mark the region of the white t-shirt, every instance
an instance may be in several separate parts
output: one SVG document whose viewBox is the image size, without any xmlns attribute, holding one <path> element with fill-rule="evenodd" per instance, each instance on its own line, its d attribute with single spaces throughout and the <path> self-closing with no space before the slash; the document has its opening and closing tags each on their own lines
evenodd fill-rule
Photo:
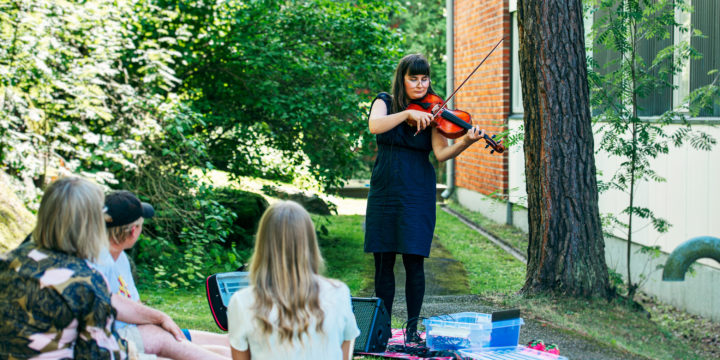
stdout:
<svg viewBox="0 0 720 360">
<path fill-rule="evenodd" d="M 317 333 L 314 318 L 307 331 L 300 340 L 295 339 L 290 343 L 280 343 L 278 334 L 274 332 L 268 336 L 262 334 L 252 309 L 255 299 L 252 286 L 241 289 L 232 296 L 228 309 L 229 342 L 235 350 L 244 351 L 250 349 L 251 357 L 255 359 L 302 360 L 302 359 L 313 360 L 325 359 L 340 360 L 342 356 L 341 346 L 344 341 L 354 339 L 360 334 L 351 305 L 351 299 L 349 289 L 344 283 L 318 276 L 319 282 L 319 304 L 324 313 L 323 332 Z M 273 309 L 270 315 L 271 322 L 277 319 L 277 310 Z"/>
<path fill-rule="evenodd" d="M 140 301 L 140 297 L 133 278 L 131 268 L 128 257 L 124 251 L 121 252 L 117 260 L 114 260 L 108 249 L 104 249 L 100 254 L 96 263 L 90 265 L 102 273 L 108 282 L 111 294 L 119 294 L 135 301 Z M 126 326 L 132 325 L 116 320 L 116 328 L 120 329 Z"/>
</svg>

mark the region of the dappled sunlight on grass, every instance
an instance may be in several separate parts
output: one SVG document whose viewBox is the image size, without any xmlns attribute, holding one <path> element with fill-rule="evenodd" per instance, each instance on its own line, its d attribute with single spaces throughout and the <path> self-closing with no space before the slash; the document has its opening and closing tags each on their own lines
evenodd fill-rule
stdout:
<svg viewBox="0 0 720 360">
<path fill-rule="evenodd" d="M 321 234 L 319 241 L 322 253 L 326 261 L 326 273 L 328 277 L 340 279 L 348 285 L 353 296 L 368 296 L 366 289 L 372 282 L 373 270 L 373 263 L 372 256 L 363 252 L 364 233 L 363 228 L 364 216 L 355 215 L 347 216 L 322 216 L 312 215 L 317 231 Z M 323 228 L 327 231 L 325 235 Z"/>
<path fill-rule="evenodd" d="M 160 310 L 166 313 L 182 328 L 202 330 L 218 333 L 224 333 L 217 326 L 213 320 L 207 299 L 204 286 L 192 290 L 182 289 L 173 290 L 171 289 L 140 289 L 141 300 L 147 305 Z"/>
<path fill-rule="evenodd" d="M 439 240 L 456 259 L 463 263 L 468 273 L 471 292 L 475 294 L 481 294 L 497 292 L 502 293 L 513 293 L 519 291 L 524 281 L 525 265 L 501 249 L 494 245 L 482 236 L 462 223 L 454 217 L 438 208 L 437 216 L 436 234 Z"/>
<path fill-rule="evenodd" d="M 498 223 L 487 218 L 480 213 L 471 211 L 454 201 L 450 201 L 445 204 L 453 210 L 458 212 L 480 226 L 487 231 L 503 240 L 507 243 L 511 245 L 522 254 L 526 254 L 528 245 L 528 235 L 521 230 L 512 226 Z"/>
<path fill-rule="evenodd" d="M 233 176 L 227 172 L 219 170 L 209 170 L 204 173 L 199 169 L 192 169 L 190 173 L 199 177 L 205 183 L 217 187 L 231 187 L 247 191 L 262 193 L 263 186 L 275 186 L 291 188 L 300 191 L 320 192 L 320 184 L 316 182 L 312 182 L 307 180 L 290 183 L 286 183 L 278 181 L 246 176 Z"/>
<path fill-rule="evenodd" d="M 602 299 L 579 299 L 562 296 L 526 296 L 518 293 L 524 283 L 525 265 L 499 248 L 452 216 L 439 209 L 437 215 L 436 238 L 456 260 L 460 261 L 467 271 L 471 292 L 482 295 L 483 300 L 503 308 L 520 308 L 524 318 L 537 320 L 544 325 L 596 341 L 601 346 L 613 347 L 656 359 L 713 359 L 707 350 L 702 354 L 698 354 L 696 344 L 678 337 L 677 330 L 665 325 L 661 318 L 648 318 L 647 312 L 637 310 L 620 299 L 609 301 Z M 342 216 L 327 216 L 311 215 L 318 232 L 321 249 L 327 265 L 326 276 L 344 281 L 350 287 L 352 296 L 369 296 L 372 292 L 373 261 L 371 255 L 363 253 L 364 234 L 363 229 L 364 216 L 358 215 Z M 212 319 L 207 302 L 204 285 L 191 290 L 183 289 L 173 290 L 150 288 L 141 289 L 142 299 L 149 305 L 166 312 L 182 327 L 221 333 Z M 402 324 L 399 319 L 393 319 L 393 326 L 399 328 Z M 355 357 L 366 359 L 377 359 L 373 357 Z"/>
</svg>

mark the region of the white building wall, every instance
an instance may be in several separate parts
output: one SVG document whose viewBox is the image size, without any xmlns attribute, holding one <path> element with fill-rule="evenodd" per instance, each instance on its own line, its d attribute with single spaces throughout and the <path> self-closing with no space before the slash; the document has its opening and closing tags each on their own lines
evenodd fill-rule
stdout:
<svg viewBox="0 0 720 360">
<path fill-rule="evenodd" d="M 662 282 L 662 271 L 656 267 L 664 264 L 668 254 L 685 241 L 698 236 L 709 236 L 720 237 L 720 143 L 711 151 L 699 151 L 686 144 L 680 148 L 672 148 L 669 153 L 651 161 L 651 166 L 666 182 L 640 183 L 636 189 L 635 204 L 653 210 L 656 216 L 666 219 L 672 225 L 667 233 L 661 234 L 654 230 L 648 221 L 634 217 L 633 231 L 632 276 L 636 282 L 640 273 L 647 279 L 642 285 L 642 290 L 657 297 L 664 302 L 680 307 L 690 312 L 720 321 L 720 263 L 710 259 L 701 259 L 695 267 L 695 275 L 687 275 L 684 282 Z M 496 221 L 509 223 L 528 232 L 527 205 L 523 148 L 521 143 L 508 148 L 508 168 L 509 174 L 508 191 L 509 201 L 516 205 L 509 220 L 506 206 L 481 194 L 462 188 L 457 189 L 456 197 L 461 204 L 469 209 L 480 212 Z M 517 55 L 518 51 L 516 1 L 510 0 L 509 8 L 512 18 L 512 50 L 511 107 L 513 115 L 508 120 L 510 135 L 522 132 L 522 108 L 519 71 Z M 626 277 L 626 261 L 627 235 L 619 228 L 612 232 L 616 237 L 605 237 L 606 261 L 610 268 Z M 627 215 L 623 218 L 619 213 L 629 205 L 629 195 L 618 191 L 607 191 L 599 196 L 600 214 L 613 213 L 627 223 Z M 596 165 L 602 180 L 608 181 L 619 167 L 621 159 L 611 157 L 604 153 L 597 153 L 595 157 Z M 689 65 L 686 65 L 674 80 L 678 87 L 674 94 L 675 107 L 679 106 L 679 99 L 684 99 L 689 93 Z M 717 126 L 696 125 L 695 129 L 705 131 L 720 142 L 720 119 L 710 118 L 706 121 Z M 663 253 L 657 258 L 638 252 L 642 245 L 659 247 Z M 689 25 L 690 19 L 688 14 L 677 13 L 677 21 Z M 590 34 L 592 16 L 585 18 L 586 34 Z M 688 35 L 676 34 L 675 41 L 688 40 Z M 666 126 L 667 133 L 673 132 L 679 125 Z M 599 142 L 597 134 L 595 139 L 596 149 Z"/>
<path fill-rule="evenodd" d="M 662 251 L 670 252 L 685 241 L 693 237 L 706 235 L 720 237 L 720 147 L 716 146 L 712 151 L 695 150 L 686 143 L 683 147 L 671 150 L 669 154 L 661 156 L 651 162 L 651 167 L 661 176 L 665 178 L 666 182 L 638 183 L 635 199 L 636 204 L 653 210 L 656 216 L 666 219 L 672 225 L 667 233 L 661 234 L 654 230 L 648 220 L 634 217 L 633 242 L 651 246 L 659 245 Z M 629 204 L 629 194 L 613 191 L 609 191 L 600 195 L 600 212 L 617 214 Z M 606 153 L 600 153 L 595 156 L 597 169 L 603 171 L 602 178 L 607 182 L 613 174 L 619 167 L 621 159 L 609 157 Z M 720 128 L 705 126 L 695 127 L 710 134 L 716 139 L 720 139 Z M 623 231 L 615 230 L 614 234 L 619 237 L 627 238 Z M 717 262 L 705 262 L 720 268 Z M 667 130 L 671 132 L 676 125 L 670 125 Z M 627 216 L 623 216 L 623 221 L 627 222 Z"/>
<path fill-rule="evenodd" d="M 662 271 L 656 267 L 665 263 L 668 254 L 685 241 L 698 236 L 709 236 L 720 237 L 720 144 L 711 151 L 698 151 L 687 144 L 680 148 L 672 148 L 669 154 L 662 155 L 651 162 L 651 167 L 668 181 L 659 183 L 654 182 L 638 184 L 635 200 L 637 206 L 649 207 L 658 216 L 666 219 L 672 226 L 667 233 L 661 234 L 654 230 L 647 220 L 634 218 L 633 247 L 631 259 L 633 280 L 637 281 L 640 274 L 647 279 L 642 286 L 642 290 L 657 297 L 661 300 L 690 312 L 720 321 L 720 263 L 710 259 L 701 259 L 695 267 L 696 275 L 687 275 L 684 282 L 662 282 Z M 508 148 L 509 164 L 509 195 L 510 201 L 523 207 L 514 211 L 512 223 L 527 232 L 527 199 L 522 144 Z M 457 198 L 467 208 L 487 214 L 496 221 L 502 221 L 504 206 L 466 189 L 458 189 Z M 606 262 L 610 268 L 626 277 L 626 237 L 620 230 L 612 232 L 618 237 L 605 237 Z M 617 191 L 607 191 L 599 196 L 600 214 L 610 213 L 620 216 L 620 212 L 628 205 L 628 195 Z M 621 159 L 609 157 L 605 152 L 595 155 L 596 167 L 602 173 L 601 178 L 608 181 L 619 166 Z M 663 253 L 658 259 L 639 252 L 640 245 L 659 246 Z M 720 141 L 720 128 L 696 124 L 695 129 L 705 131 Z M 508 123 L 512 134 L 522 126 L 522 118 L 511 118 Z M 677 125 L 669 125 L 666 130 L 671 133 Z M 595 144 L 600 143 L 596 135 Z"/>
<path fill-rule="evenodd" d="M 672 148 L 669 153 L 651 161 L 651 166 L 666 182 L 649 182 L 637 184 L 634 204 L 652 209 L 656 216 L 666 219 L 672 225 L 667 233 L 661 234 L 654 230 L 649 220 L 634 217 L 633 242 L 649 246 L 659 246 L 662 251 L 669 253 L 686 240 L 699 236 L 713 236 L 720 237 L 720 144 L 710 151 L 695 150 L 688 143 L 679 148 Z M 522 145 L 509 148 L 509 188 L 510 201 L 526 207 L 527 201 Z M 627 223 L 627 217 L 621 214 L 622 209 L 629 205 L 629 194 L 614 190 L 609 190 L 599 196 L 600 214 L 614 214 Z M 596 167 L 601 179 L 608 181 L 617 170 L 623 159 L 611 157 L 606 153 L 602 152 L 595 155 Z M 720 126 L 695 125 L 695 129 L 707 132 L 720 141 Z M 511 119 L 508 124 L 511 132 L 519 128 L 523 120 Z M 627 239 L 624 229 L 617 229 L 611 232 L 619 238 Z M 705 264 L 720 268 L 720 264 L 711 260 L 700 260 Z M 666 130 L 671 133 L 678 125 L 669 125 Z M 596 148 L 599 141 L 597 134 L 595 140 Z"/>
<path fill-rule="evenodd" d="M 698 264 L 693 265 L 694 274 L 687 273 L 684 281 L 677 282 L 673 281 L 662 281 L 662 269 L 657 267 L 664 265 L 669 255 L 664 253 L 658 257 L 654 258 L 639 251 L 640 245 L 632 244 L 631 270 L 634 282 L 639 282 L 642 291 L 655 296 L 663 302 L 677 307 L 690 313 L 702 316 L 720 322 L 720 269 L 706 265 Z M 605 248 L 606 262 L 610 268 L 619 273 L 626 279 L 626 260 L 627 242 L 613 237 L 605 237 Z M 638 278 L 641 273 L 644 278 Z"/>
</svg>

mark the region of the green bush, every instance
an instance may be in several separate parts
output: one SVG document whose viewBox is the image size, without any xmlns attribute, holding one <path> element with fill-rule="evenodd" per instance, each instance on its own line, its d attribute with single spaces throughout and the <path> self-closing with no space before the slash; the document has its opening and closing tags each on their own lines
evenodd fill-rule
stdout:
<svg viewBox="0 0 720 360">
<path fill-rule="evenodd" d="M 235 244 L 225 245 L 227 241 L 232 235 L 233 224 L 237 216 L 232 210 L 222 205 L 218 200 L 213 187 L 201 183 L 193 176 L 166 178 L 164 189 L 190 189 L 170 195 L 166 192 L 157 192 L 143 199 L 152 203 L 156 209 L 156 216 L 149 220 L 141 239 L 132 251 L 137 264 L 137 270 L 140 281 L 168 287 L 192 287 L 200 285 L 205 278 L 214 273 L 235 270 L 246 261 L 250 253 L 249 248 L 238 248 Z M 172 181 L 179 182 L 172 185 Z M 146 194 L 149 188 L 145 187 Z"/>
<path fill-rule="evenodd" d="M 320 182 L 325 187 L 338 186 L 368 150 L 372 139 L 363 120 L 373 92 L 386 87 L 400 49 L 400 36 L 388 26 L 388 15 L 397 5 L 381 1 L 343 2 L 315 0 L 298 4 L 285 1 L 198 1 L 120 2 L 111 0 L 61 1 L 0 0 L 0 111 L 0 169 L 34 188 L 21 197 L 31 207 L 36 206 L 43 186 L 58 175 L 73 174 L 91 178 L 108 188 L 131 190 L 156 208 L 157 216 L 148 222 L 141 240 L 132 251 L 141 281 L 153 281 L 162 286 L 191 286 L 212 272 L 232 270 L 248 259 L 256 220 L 267 205 L 256 196 L 205 186 L 190 170 L 206 171 L 221 168 L 237 175 L 257 176 L 288 181 L 306 178 Z"/>
<path fill-rule="evenodd" d="M 253 238 L 256 231 L 258 223 L 265 210 L 269 207 L 267 200 L 261 195 L 246 191 L 230 188 L 220 188 L 215 191 L 214 197 L 222 206 L 236 214 L 236 216 L 230 227 L 230 233 L 226 239 L 225 246 L 229 247 L 233 245 L 239 249 L 248 251 L 252 250 L 254 242 Z"/>
<path fill-rule="evenodd" d="M 194 287 L 200 285 L 207 276 L 220 272 L 233 271 L 248 261 L 254 243 L 253 238 L 260 218 L 269 204 L 262 195 L 232 188 L 217 188 L 200 182 L 196 177 L 187 175 L 164 179 L 163 187 L 157 186 L 153 188 L 144 183 L 143 188 L 148 195 L 147 190 L 170 189 L 191 189 L 187 191 L 169 191 L 143 196 L 144 200 L 153 204 L 156 209 L 156 216 L 148 222 L 142 237 L 131 253 L 136 259 L 139 282 L 167 287 Z"/>
</svg>

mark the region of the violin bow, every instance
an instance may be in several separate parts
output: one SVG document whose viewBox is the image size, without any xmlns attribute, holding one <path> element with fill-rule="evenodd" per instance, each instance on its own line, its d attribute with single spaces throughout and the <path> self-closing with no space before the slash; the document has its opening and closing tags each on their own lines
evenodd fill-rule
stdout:
<svg viewBox="0 0 720 360">
<path fill-rule="evenodd" d="M 486 56 L 476 67 L 465 79 L 452 93 L 443 103 L 442 106 L 432 115 L 434 116 L 442 111 L 446 107 L 448 103 L 455 95 L 458 91 L 472 76 L 487 59 L 496 49 L 507 37 L 503 37 Z"/>
</svg>

